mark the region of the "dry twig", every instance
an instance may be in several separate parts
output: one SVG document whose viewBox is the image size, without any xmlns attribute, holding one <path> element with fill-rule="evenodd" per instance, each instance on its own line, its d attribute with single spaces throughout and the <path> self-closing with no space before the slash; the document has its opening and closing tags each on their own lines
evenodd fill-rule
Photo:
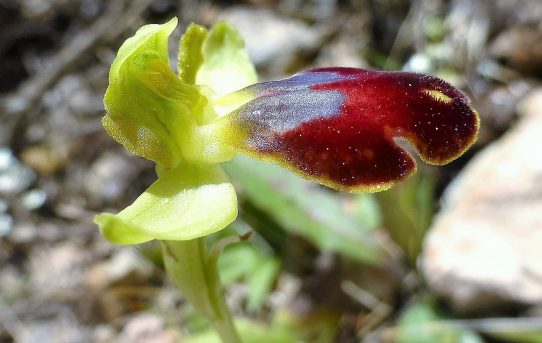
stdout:
<svg viewBox="0 0 542 343">
<path fill-rule="evenodd" d="M 133 26 L 140 16 L 152 2 L 152 0 L 137 0 L 132 2 L 126 1 L 129 5 L 125 5 L 124 2 L 111 1 L 104 14 L 98 19 L 86 30 L 81 32 L 75 37 L 54 56 L 50 59 L 51 63 L 40 73 L 35 75 L 21 85 L 16 92 L 1 101 L 2 107 L 1 115 L 5 133 L 0 139 L 0 143 L 4 144 L 9 143 L 22 132 L 29 120 L 36 111 L 37 105 L 46 91 L 52 87 L 63 75 L 74 67 L 79 59 L 93 50 L 97 45 L 111 42 L 118 38 L 122 33 Z"/>
</svg>

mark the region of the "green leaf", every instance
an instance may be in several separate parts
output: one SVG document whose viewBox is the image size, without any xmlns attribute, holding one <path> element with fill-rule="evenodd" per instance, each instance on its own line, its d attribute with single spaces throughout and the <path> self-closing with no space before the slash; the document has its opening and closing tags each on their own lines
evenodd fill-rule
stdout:
<svg viewBox="0 0 542 343">
<path fill-rule="evenodd" d="M 359 193 L 354 195 L 354 198 L 352 204 L 352 214 L 356 220 L 357 220 L 370 230 L 375 230 L 382 226 L 382 216 L 380 207 L 374 195 L 369 193 Z"/>
<path fill-rule="evenodd" d="M 470 321 L 471 326 L 475 328 L 480 332 L 496 338 L 512 342 L 523 343 L 538 343 L 542 342 L 542 317 L 517 317 L 515 318 L 487 318 Z"/>
<path fill-rule="evenodd" d="M 232 161 L 224 164 L 225 169 L 234 180 L 239 183 L 244 194 L 256 207 L 269 215 L 287 231 L 305 238 L 321 249 L 327 251 L 334 251 L 355 259 L 369 263 L 378 263 L 382 255 L 382 249 L 370 232 L 344 205 L 335 194 L 323 189 L 311 182 L 302 179 L 287 170 L 271 164 L 256 161 L 247 157 L 239 156 Z"/>
<path fill-rule="evenodd" d="M 244 42 L 241 36 L 237 30 L 225 22 L 220 22 L 213 26 L 203 43 L 202 48 L 203 62 L 196 75 L 196 84 L 208 86 L 218 95 L 224 95 L 252 84 L 257 81 L 257 74 L 245 48 Z"/>
<path fill-rule="evenodd" d="M 500 332 L 492 332 L 488 334 L 492 336 L 501 339 L 505 339 L 511 342 L 522 343 L 538 343 L 542 342 L 542 328 L 531 331 L 526 330 L 517 332 L 511 331 L 505 332 L 502 328 Z"/>
<path fill-rule="evenodd" d="M 186 150 L 190 150 L 194 140 L 193 135 L 195 124 L 194 117 L 203 111 L 207 101 L 195 86 L 184 83 L 173 73 L 169 66 L 168 49 L 168 38 L 178 21 L 174 18 L 164 25 L 147 25 L 138 30 L 136 34 L 122 45 L 110 69 L 109 85 L 103 100 L 108 115 L 103 117 L 102 122 L 107 132 L 133 154 L 144 157 L 166 168 L 173 168 L 186 157 Z"/>
<path fill-rule="evenodd" d="M 542 328 L 538 328 L 537 330 L 529 331 L 528 330 L 517 332 L 512 331 L 506 332 L 498 332 L 489 334 L 500 339 L 505 339 L 511 342 L 522 343 L 538 343 L 542 342 Z"/>
<path fill-rule="evenodd" d="M 419 168 L 419 172 L 407 180 L 398 184 L 393 188 L 375 195 L 380 205 L 382 216 L 384 226 L 394 240 L 403 250 L 412 266 L 416 265 L 417 257 L 421 250 L 424 237 L 431 223 L 435 209 L 435 201 L 434 194 L 436 182 L 435 178 L 427 172 L 426 168 Z"/>
<path fill-rule="evenodd" d="M 466 328 L 447 322 L 445 317 L 439 314 L 435 307 L 434 302 L 429 299 L 411 305 L 400 317 L 396 331 L 395 343 L 432 343 L 436 342 L 445 343 L 482 343 L 483 341 L 475 332 Z"/>
<path fill-rule="evenodd" d="M 228 285 L 242 278 L 250 273 L 256 266 L 258 261 L 261 257 L 258 251 L 252 247 L 248 242 L 240 242 L 226 247 L 220 256 L 219 263 L 220 278 L 224 284 Z"/>
<path fill-rule="evenodd" d="M 220 278 L 225 285 L 244 279 L 248 286 L 247 307 L 249 311 L 256 311 L 262 306 L 267 296 L 270 292 L 274 282 L 279 272 L 280 266 L 278 259 L 264 254 L 248 242 L 241 242 L 228 246 L 223 252 L 219 261 Z"/>
<path fill-rule="evenodd" d="M 251 321 L 243 319 L 239 319 L 235 321 L 235 325 L 241 337 L 243 343 L 289 343 L 300 342 L 292 330 L 279 324 L 272 324 L 268 326 L 262 324 L 255 321 Z M 220 343 L 221 341 L 214 330 L 211 330 L 183 339 L 183 342 L 192 343 Z"/>
<path fill-rule="evenodd" d="M 271 291 L 274 282 L 280 269 L 280 263 L 275 258 L 265 258 L 260 260 L 256 267 L 250 275 L 248 275 L 247 280 L 249 291 L 247 302 L 247 307 L 249 311 L 257 311 L 264 303 L 266 298 Z"/>
<path fill-rule="evenodd" d="M 211 165 L 184 165 L 166 171 L 131 205 L 116 215 L 105 213 L 96 216 L 95 221 L 99 226 L 105 238 L 115 244 L 135 244 L 145 242 L 153 239 L 170 240 L 187 240 L 205 236 L 224 228 L 234 220 L 237 215 L 237 203 L 235 190 L 220 167 Z"/>
</svg>

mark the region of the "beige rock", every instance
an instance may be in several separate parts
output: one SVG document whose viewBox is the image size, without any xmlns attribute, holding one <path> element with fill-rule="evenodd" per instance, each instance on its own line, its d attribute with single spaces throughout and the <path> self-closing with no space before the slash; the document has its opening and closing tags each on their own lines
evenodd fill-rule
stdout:
<svg viewBox="0 0 542 343">
<path fill-rule="evenodd" d="M 110 259 L 100 264 L 95 265 L 87 272 L 86 279 L 86 284 L 95 290 L 101 290 L 116 285 L 135 285 L 143 284 L 149 280 L 152 276 L 154 271 L 153 266 L 136 252 L 133 248 L 124 248 L 118 250 Z"/>
<path fill-rule="evenodd" d="M 179 340 L 176 337 L 174 332 L 165 328 L 165 324 L 163 318 L 155 314 L 141 314 L 130 319 L 124 327 L 119 338 L 119 342 L 126 343 L 174 343 Z"/>
<path fill-rule="evenodd" d="M 220 18 L 234 24 L 244 38 L 246 46 L 252 62 L 257 66 L 268 65 L 271 71 L 278 74 L 285 73 L 287 68 L 292 64 L 295 59 L 295 55 L 301 53 L 314 51 L 320 46 L 323 33 L 321 29 L 310 26 L 299 20 L 285 18 L 270 10 L 244 7 L 234 7 L 224 12 Z"/>
<path fill-rule="evenodd" d="M 520 123 L 506 135 L 480 153 L 461 174 L 448 189 L 444 197 L 443 208 L 436 218 L 425 242 L 421 265 L 429 286 L 433 291 L 448 300 L 455 309 L 464 312 L 476 312 L 509 304 L 542 304 L 542 90 L 537 90 L 519 105 L 519 112 L 523 115 Z"/>
<path fill-rule="evenodd" d="M 49 247 L 33 250 L 29 265 L 29 269 L 30 281 L 35 294 L 39 294 L 45 298 L 57 296 L 61 294 L 73 296 L 76 296 L 76 290 L 80 285 L 85 270 L 91 259 L 89 252 L 76 243 L 68 241 Z"/>
<path fill-rule="evenodd" d="M 155 270 L 154 266 L 137 253 L 136 249 L 129 247 L 122 247 L 111 258 L 101 263 L 95 265 L 86 272 L 84 279 L 84 285 L 88 295 L 93 299 L 97 306 L 97 310 L 108 322 L 114 322 L 126 315 L 142 308 L 153 302 L 156 292 L 150 287 Z"/>
<path fill-rule="evenodd" d="M 514 26 L 502 32 L 492 43 L 489 49 L 491 55 L 505 61 L 511 67 L 523 73 L 540 75 L 542 72 L 542 26 L 536 24 L 532 25 Z M 528 49 L 523 47 L 529 47 Z"/>
</svg>

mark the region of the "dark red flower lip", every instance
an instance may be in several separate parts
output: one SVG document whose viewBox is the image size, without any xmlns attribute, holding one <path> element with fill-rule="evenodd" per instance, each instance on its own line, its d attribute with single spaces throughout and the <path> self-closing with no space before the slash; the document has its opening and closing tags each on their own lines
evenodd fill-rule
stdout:
<svg viewBox="0 0 542 343">
<path fill-rule="evenodd" d="M 233 126 L 242 132 L 237 136 L 244 138 L 234 143 L 243 152 L 258 158 L 285 166 L 303 176 L 333 188 L 348 191 L 377 191 L 385 189 L 414 173 L 416 166 L 413 157 L 395 142 L 397 138 L 406 139 L 414 148 L 424 162 L 432 164 L 446 164 L 461 155 L 475 142 L 480 124 L 479 116 L 464 93 L 437 77 L 414 73 L 373 71 L 351 68 L 321 68 L 299 73 L 288 79 L 257 84 L 243 91 L 253 93 L 254 98 L 230 115 Z"/>
</svg>

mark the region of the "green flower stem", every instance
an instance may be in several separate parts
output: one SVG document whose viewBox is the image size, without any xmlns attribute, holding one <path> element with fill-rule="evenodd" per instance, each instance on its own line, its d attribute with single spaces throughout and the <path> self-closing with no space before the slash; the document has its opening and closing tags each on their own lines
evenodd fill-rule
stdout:
<svg viewBox="0 0 542 343">
<path fill-rule="evenodd" d="M 165 267 L 168 274 L 174 281 L 177 287 L 183 294 L 187 301 L 212 323 L 224 343 L 237 343 L 241 342 L 233 323 L 230 312 L 225 302 L 224 293 L 220 283 L 216 262 L 212 256 L 208 254 L 203 238 L 183 241 L 173 241 L 165 240 L 161 241 L 163 252 Z"/>
</svg>

